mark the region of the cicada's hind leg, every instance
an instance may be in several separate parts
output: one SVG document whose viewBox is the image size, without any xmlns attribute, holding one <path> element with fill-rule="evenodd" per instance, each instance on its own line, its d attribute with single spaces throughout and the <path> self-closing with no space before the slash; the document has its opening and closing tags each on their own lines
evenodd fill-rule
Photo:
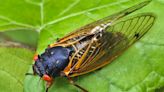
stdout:
<svg viewBox="0 0 164 92">
<path fill-rule="evenodd" d="M 89 92 L 87 90 L 74 82 L 69 76 L 70 71 L 70 67 L 68 66 L 65 70 L 60 73 L 60 76 L 67 77 L 67 78 L 71 84 L 82 90 L 84 92 Z"/>
<path fill-rule="evenodd" d="M 80 89 L 84 92 L 88 92 L 86 89 L 77 84 L 68 76 L 67 77 L 70 83 Z"/>
</svg>

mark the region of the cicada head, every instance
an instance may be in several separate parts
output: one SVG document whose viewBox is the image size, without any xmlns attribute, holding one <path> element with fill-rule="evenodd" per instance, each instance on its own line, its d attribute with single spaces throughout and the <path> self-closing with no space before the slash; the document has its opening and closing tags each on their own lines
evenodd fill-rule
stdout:
<svg viewBox="0 0 164 92">
<path fill-rule="evenodd" d="M 39 75 L 42 79 L 48 83 L 52 83 L 53 79 L 56 77 L 60 76 L 61 72 L 62 71 L 63 71 L 66 66 L 67 66 L 69 61 L 69 57 L 72 51 L 70 48 L 60 47 L 62 46 L 56 46 L 58 47 L 47 48 L 45 51 L 45 52 L 40 55 L 36 55 L 34 56 L 34 60 L 35 62 L 33 66 L 33 70 L 34 74 Z"/>
<path fill-rule="evenodd" d="M 49 76 L 51 75 L 47 74 L 43 64 L 42 63 L 39 58 L 38 58 L 35 62 L 33 66 L 33 71 L 35 75 L 39 75 L 42 79 L 48 82 L 52 82 L 53 78 Z"/>
</svg>

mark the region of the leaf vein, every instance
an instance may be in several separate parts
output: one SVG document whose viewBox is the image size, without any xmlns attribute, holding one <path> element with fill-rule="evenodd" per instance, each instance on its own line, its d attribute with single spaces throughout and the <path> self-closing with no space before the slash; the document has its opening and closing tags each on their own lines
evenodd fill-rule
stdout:
<svg viewBox="0 0 164 92">
<path fill-rule="evenodd" d="M 53 20 L 43 25 L 42 28 L 46 27 L 47 26 L 51 25 L 64 20 L 72 17 L 80 15 L 86 12 L 90 12 L 96 10 L 108 7 L 120 4 L 121 3 L 123 3 L 128 1 L 130 0 L 123 0 L 119 2 L 116 2 L 112 3 L 99 6 L 92 8 L 79 12 L 73 13 L 63 17 Z"/>
<path fill-rule="evenodd" d="M 9 75 L 14 79 L 23 87 L 23 83 L 19 80 L 16 78 L 17 77 L 13 75 L 5 70 L 1 68 L 0 67 L 0 71 L 4 72 Z"/>
<path fill-rule="evenodd" d="M 26 24 L 18 22 L 17 22 L 7 17 L 5 17 L 1 15 L 0 14 L 0 19 L 8 22 L 16 25 L 23 26 L 29 28 L 35 29 L 35 27 L 31 25 Z"/>
<path fill-rule="evenodd" d="M 71 4 L 58 15 L 61 16 L 63 15 L 70 10 L 80 2 L 80 0 L 76 0 L 75 2 Z"/>
<path fill-rule="evenodd" d="M 40 3 L 34 2 L 33 2 L 30 0 L 25 0 L 25 2 L 33 5 L 40 6 Z"/>
</svg>

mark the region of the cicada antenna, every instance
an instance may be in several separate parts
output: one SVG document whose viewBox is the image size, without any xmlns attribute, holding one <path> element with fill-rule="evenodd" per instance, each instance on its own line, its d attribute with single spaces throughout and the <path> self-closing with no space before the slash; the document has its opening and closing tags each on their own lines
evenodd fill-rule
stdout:
<svg viewBox="0 0 164 92">
<path fill-rule="evenodd" d="M 32 73 L 25 73 L 25 75 L 30 75 L 34 76 L 36 74 Z"/>
</svg>

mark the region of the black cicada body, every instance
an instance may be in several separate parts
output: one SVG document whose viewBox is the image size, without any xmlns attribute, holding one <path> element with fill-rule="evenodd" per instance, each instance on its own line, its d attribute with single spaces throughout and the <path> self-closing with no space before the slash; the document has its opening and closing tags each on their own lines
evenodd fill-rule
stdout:
<svg viewBox="0 0 164 92">
<path fill-rule="evenodd" d="M 47 73 L 48 74 L 53 77 L 56 77 L 60 75 L 60 71 L 61 71 L 68 65 L 69 61 L 69 57 L 72 51 L 72 49 L 70 48 L 66 48 L 59 46 L 55 47 L 46 49 L 45 53 L 41 54 L 38 58 L 39 59 L 35 59 L 36 61 L 33 67 L 33 69 L 37 75 L 38 74 L 40 77 L 44 77 L 42 76 Z"/>
</svg>

